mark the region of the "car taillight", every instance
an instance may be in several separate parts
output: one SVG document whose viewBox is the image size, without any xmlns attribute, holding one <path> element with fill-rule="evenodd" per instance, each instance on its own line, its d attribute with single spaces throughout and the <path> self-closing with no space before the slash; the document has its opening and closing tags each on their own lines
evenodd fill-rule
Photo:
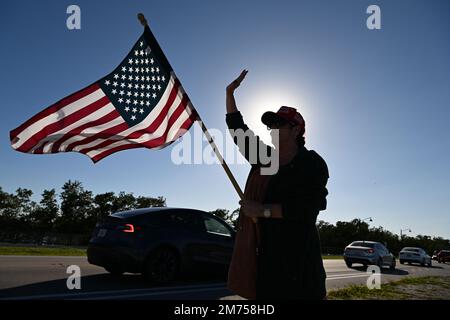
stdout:
<svg viewBox="0 0 450 320">
<path fill-rule="evenodd" d="M 117 229 L 123 232 L 128 233 L 135 233 L 133 232 L 141 230 L 141 228 L 132 224 L 127 224 L 117 227 Z"/>
<path fill-rule="evenodd" d="M 372 249 L 367 249 L 366 252 L 369 253 L 374 253 L 374 250 Z"/>
</svg>

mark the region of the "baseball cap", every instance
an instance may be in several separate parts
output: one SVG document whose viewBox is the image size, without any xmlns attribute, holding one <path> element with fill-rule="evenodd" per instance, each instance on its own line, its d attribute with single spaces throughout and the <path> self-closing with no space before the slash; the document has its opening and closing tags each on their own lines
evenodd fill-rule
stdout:
<svg viewBox="0 0 450 320">
<path fill-rule="evenodd" d="M 282 119 L 300 126 L 304 133 L 305 127 L 305 122 L 303 118 L 299 112 L 295 108 L 286 106 L 282 106 L 276 113 L 271 111 L 266 112 L 262 115 L 261 120 L 265 125 L 269 127 L 279 119 Z"/>
</svg>

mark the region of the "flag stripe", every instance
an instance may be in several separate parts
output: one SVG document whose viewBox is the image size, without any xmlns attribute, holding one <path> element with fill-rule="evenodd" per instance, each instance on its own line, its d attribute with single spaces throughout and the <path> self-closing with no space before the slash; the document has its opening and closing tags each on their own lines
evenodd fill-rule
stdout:
<svg viewBox="0 0 450 320">
<path fill-rule="evenodd" d="M 97 90 L 63 107 L 58 109 L 57 111 L 39 119 L 39 120 L 31 124 L 18 134 L 14 137 L 19 139 L 16 143 L 12 144 L 13 148 L 20 150 L 18 151 L 26 152 L 26 150 L 22 150 L 20 147 L 30 139 L 32 139 L 37 143 L 32 137 L 48 125 L 52 123 L 60 121 L 69 115 L 77 111 L 98 100 L 104 96 L 102 89 L 97 89 Z"/>
<path fill-rule="evenodd" d="M 102 108 L 109 103 L 108 97 L 104 96 L 90 104 L 85 107 L 78 110 L 67 116 L 63 119 L 49 124 L 36 133 L 31 137 L 20 147 L 20 151 L 24 152 L 28 152 L 43 139 L 51 137 L 56 132 L 60 131 L 65 128 L 90 115 L 97 110 Z"/>
<path fill-rule="evenodd" d="M 38 121 L 47 116 L 56 112 L 62 108 L 82 98 L 83 97 L 92 93 L 99 89 L 99 84 L 95 83 L 83 89 L 82 89 L 75 93 L 69 96 L 64 98 L 40 112 L 28 120 L 17 128 L 11 131 L 11 138 L 18 136 L 18 134 L 34 123 Z"/>
<path fill-rule="evenodd" d="M 130 144 L 122 145 L 112 148 L 106 150 L 101 152 L 94 155 L 87 154 L 94 162 L 98 162 L 100 160 L 113 153 L 124 150 L 129 149 L 142 147 L 142 145 L 133 143 L 134 144 Z M 167 145 L 163 146 L 159 145 L 160 141 L 160 138 L 157 138 L 155 142 L 151 140 L 143 144 L 146 148 L 159 148 L 164 147 L 172 143 L 173 141 L 168 142 Z M 182 130 L 186 130 L 192 125 L 196 118 L 189 116 L 184 122 L 177 130 L 177 134 Z"/>
<path fill-rule="evenodd" d="M 61 145 L 57 151 L 64 152 L 74 143 L 92 136 L 99 132 L 118 125 L 124 123 L 123 119 L 117 111 L 114 111 L 106 117 L 102 122 L 94 127 L 90 127 L 84 128 L 79 134 L 72 137 L 61 143 Z"/>
<path fill-rule="evenodd" d="M 174 101 L 166 116 L 160 120 L 159 124 L 157 131 L 150 130 L 146 132 L 140 129 L 140 135 L 135 135 L 134 139 L 129 137 L 134 134 L 132 133 L 125 138 L 118 141 L 114 139 L 108 139 L 99 144 L 97 144 L 89 148 L 85 148 L 78 151 L 87 154 L 94 150 L 105 149 L 109 145 L 113 144 L 115 145 L 122 144 L 126 144 L 130 141 L 136 141 L 145 135 L 148 138 L 152 137 L 157 138 L 163 135 L 166 130 L 175 122 L 178 115 L 174 115 L 175 111 L 180 110 L 178 113 L 181 114 L 188 102 L 186 95 L 184 100 L 179 101 L 179 96 L 177 96 L 177 100 Z M 155 120 L 152 124 L 153 124 L 159 120 Z"/>
<path fill-rule="evenodd" d="M 66 134 L 79 127 L 83 126 L 87 123 L 91 123 L 96 120 L 115 110 L 114 106 L 109 102 L 107 105 L 95 111 L 91 114 L 83 118 L 82 118 L 68 126 L 64 127 L 60 130 L 55 132 L 49 136 L 43 139 L 31 149 L 27 152 L 31 153 L 35 153 L 34 151 L 42 147 L 46 149 L 48 145 L 52 145 L 56 142 L 62 140 L 66 135 Z M 116 111 L 117 116 L 120 115 Z"/>
</svg>

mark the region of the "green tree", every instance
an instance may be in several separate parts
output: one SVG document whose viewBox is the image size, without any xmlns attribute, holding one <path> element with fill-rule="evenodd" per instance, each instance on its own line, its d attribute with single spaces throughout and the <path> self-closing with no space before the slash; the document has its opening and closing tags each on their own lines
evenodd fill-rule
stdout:
<svg viewBox="0 0 450 320">
<path fill-rule="evenodd" d="M 44 230 L 47 231 L 52 230 L 57 219 L 58 218 L 59 208 L 57 201 L 57 197 L 55 189 L 49 190 L 43 190 L 42 197 L 40 202 L 30 216 L 33 226 L 40 230 Z"/>
<path fill-rule="evenodd" d="M 72 233 L 87 231 L 94 226 L 87 226 L 86 222 L 94 220 L 91 216 L 95 215 L 94 211 L 92 191 L 84 190 L 81 182 L 70 180 L 64 184 L 62 188 L 63 191 L 60 196 L 61 200 L 61 215 L 59 219 L 59 229 L 62 231 Z"/>
</svg>

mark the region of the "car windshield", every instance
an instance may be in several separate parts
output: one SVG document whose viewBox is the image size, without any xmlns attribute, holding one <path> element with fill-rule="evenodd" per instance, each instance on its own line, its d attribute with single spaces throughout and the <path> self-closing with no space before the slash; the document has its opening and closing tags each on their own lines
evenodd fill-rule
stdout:
<svg viewBox="0 0 450 320">
<path fill-rule="evenodd" d="M 356 246 L 365 247 L 374 248 L 375 243 L 361 242 L 355 242 L 350 245 L 352 246 Z"/>
</svg>

